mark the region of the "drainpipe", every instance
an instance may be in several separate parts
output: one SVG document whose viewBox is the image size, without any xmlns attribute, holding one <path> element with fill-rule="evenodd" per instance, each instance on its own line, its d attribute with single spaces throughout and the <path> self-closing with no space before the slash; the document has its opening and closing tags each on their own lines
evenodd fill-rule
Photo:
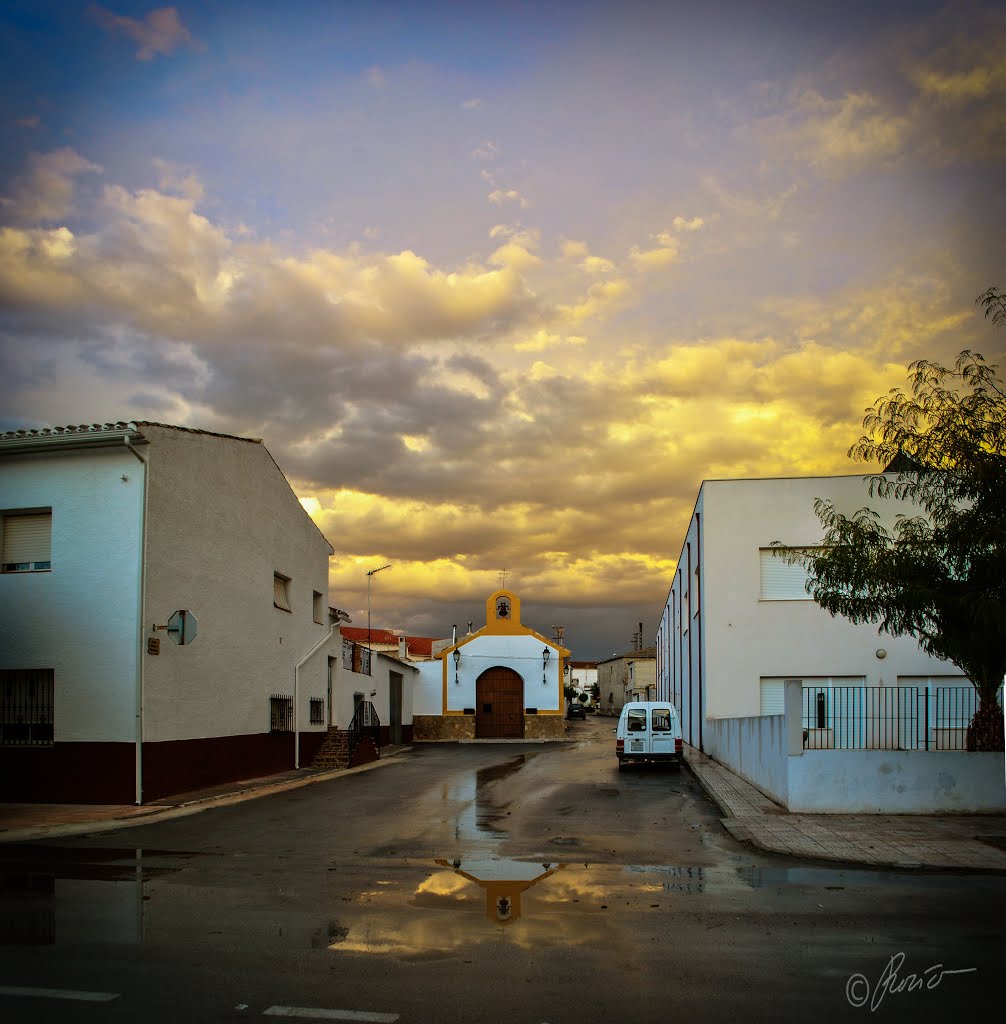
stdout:
<svg viewBox="0 0 1006 1024">
<path fill-rule="evenodd" d="M 135 708 L 136 737 L 135 746 L 135 805 L 141 805 L 143 797 L 142 784 L 143 703 L 144 697 L 144 671 L 145 663 L 144 640 L 145 579 L 146 571 L 146 530 L 148 494 L 147 481 L 149 466 L 147 461 L 130 442 L 128 435 L 123 438 L 125 446 L 138 460 L 143 466 L 142 501 L 139 546 L 140 552 L 138 574 L 138 639 Z"/>
<path fill-rule="evenodd" d="M 301 660 L 295 667 L 294 694 L 294 706 L 293 723 L 295 739 L 295 749 L 294 768 L 299 770 L 299 752 L 300 748 L 299 739 L 299 672 L 302 666 L 332 638 L 335 629 L 338 624 L 338 619 L 330 627 L 328 634 L 307 654 Z"/>
</svg>

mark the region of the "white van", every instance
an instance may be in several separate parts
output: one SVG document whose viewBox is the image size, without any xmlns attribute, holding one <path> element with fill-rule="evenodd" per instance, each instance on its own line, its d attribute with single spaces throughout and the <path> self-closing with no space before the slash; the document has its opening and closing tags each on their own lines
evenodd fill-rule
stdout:
<svg viewBox="0 0 1006 1024">
<path fill-rule="evenodd" d="M 628 702 L 623 706 L 616 731 L 616 753 L 620 769 L 632 761 L 669 763 L 679 768 L 683 757 L 681 727 L 675 707 L 668 702 Z"/>
</svg>

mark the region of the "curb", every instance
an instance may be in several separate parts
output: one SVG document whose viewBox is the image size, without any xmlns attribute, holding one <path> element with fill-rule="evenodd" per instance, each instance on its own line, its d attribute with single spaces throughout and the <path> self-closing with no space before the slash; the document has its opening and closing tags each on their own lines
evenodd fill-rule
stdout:
<svg viewBox="0 0 1006 1024">
<path fill-rule="evenodd" d="M 346 769 L 334 769 L 301 778 L 239 789 L 226 793 L 167 806 L 149 805 L 149 811 L 139 810 L 125 817 L 88 822 L 31 826 L 0 831 L 0 845 L 56 837 L 70 837 L 105 832 L 189 816 L 204 810 L 246 802 L 257 797 L 284 792 L 336 778 L 365 772 L 391 762 L 401 755 L 412 751 L 411 745 L 372 762 Z"/>
</svg>

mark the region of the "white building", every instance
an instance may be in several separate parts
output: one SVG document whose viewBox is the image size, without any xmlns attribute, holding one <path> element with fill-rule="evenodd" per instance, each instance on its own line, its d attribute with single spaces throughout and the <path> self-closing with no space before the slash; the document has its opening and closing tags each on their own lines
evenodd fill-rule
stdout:
<svg viewBox="0 0 1006 1024">
<path fill-rule="evenodd" d="M 657 699 L 673 700 L 681 713 L 685 741 L 705 750 L 704 726 L 710 720 L 782 713 L 784 679 L 801 679 L 805 689 L 912 685 L 926 687 L 971 685 L 955 666 L 927 655 L 912 638 L 879 635 L 875 625 L 855 625 L 820 608 L 803 588 L 807 576 L 802 566 L 790 566 L 773 553 L 772 542 L 811 547 L 821 544 L 823 529 L 814 511 L 815 498 L 827 499 L 848 516 L 868 504 L 879 512 L 889 527 L 898 513 L 908 511 L 903 501 L 870 499 L 862 476 L 704 481 L 699 492 L 657 632 Z"/>
<path fill-rule="evenodd" d="M 521 622 L 521 599 L 509 590 L 498 590 L 486 601 L 486 626 L 436 652 L 436 661 L 416 664 L 419 674 L 413 708 L 414 739 L 419 740 L 502 739 L 556 739 L 564 735 L 564 661 L 571 652 Z"/>
<path fill-rule="evenodd" d="M 572 687 L 576 694 L 586 693 L 593 702 L 593 689 L 597 684 L 597 663 L 593 661 L 571 661 L 567 661 L 566 672 L 566 685 Z"/>
<path fill-rule="evenodd" d="M 393 664 L 375 679 L 342 668 L 341 614 L 328 606 L 328 563 L 333 550 L 305 511 L 262 442 L 146 422 L 7 433 L 0 438 L 0 503 L 4 565 L 0 580 L 0 612 L 4 633 L 0 657 L 0 799 L 99 802 L 145 802 L 164 795 L 308 765 L 331 723 L 345 726 L 352 714 L 354 690 L 364 699 L 385 698 L 383 722 L 390 722 Z M 399 723 L 408 719 L 409 692 L 397 707 Z M 340 678 L 345 680 L 345 707 L 339 707 Z"/>
<path fill-rule="evenodd" d="M 913 638 L 879 634 L 875 625 L 855 625 L 820 608 L 805 591 L 805 569 L 789 565 L 773 553 L 772 542 L 808 547 L 822 543 L 823 528 L 814 512 L 815 498 L 827 499 L 846 516 L 869 504 L 889 528 L 897 514 L 913 510 L 900 501 L 870 498 L 862 476 L 787 479 L 703 481 L 657 632 L 657 699 L 673 701 L 681 713 L 684 738 L 793 811 L 931 813 L 1000 810 L 1005 804 L 1001 755 L 965 753 L 963 736 L 975 706 L 975 690 L 955 666 L 926 654 Z"/>
</svg>

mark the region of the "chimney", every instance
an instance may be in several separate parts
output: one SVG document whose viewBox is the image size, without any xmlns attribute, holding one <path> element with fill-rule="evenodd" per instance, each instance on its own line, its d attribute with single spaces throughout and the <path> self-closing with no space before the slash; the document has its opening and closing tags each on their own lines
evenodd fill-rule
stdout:
<svg viewBox="0 0 1006 1024">
<path fill-rule="evenodd" d="M 407 641 L 407 636 L 398 636 L 398 656 L 400 660 L 407 660 L 408 656 Z"/>
</svg>

